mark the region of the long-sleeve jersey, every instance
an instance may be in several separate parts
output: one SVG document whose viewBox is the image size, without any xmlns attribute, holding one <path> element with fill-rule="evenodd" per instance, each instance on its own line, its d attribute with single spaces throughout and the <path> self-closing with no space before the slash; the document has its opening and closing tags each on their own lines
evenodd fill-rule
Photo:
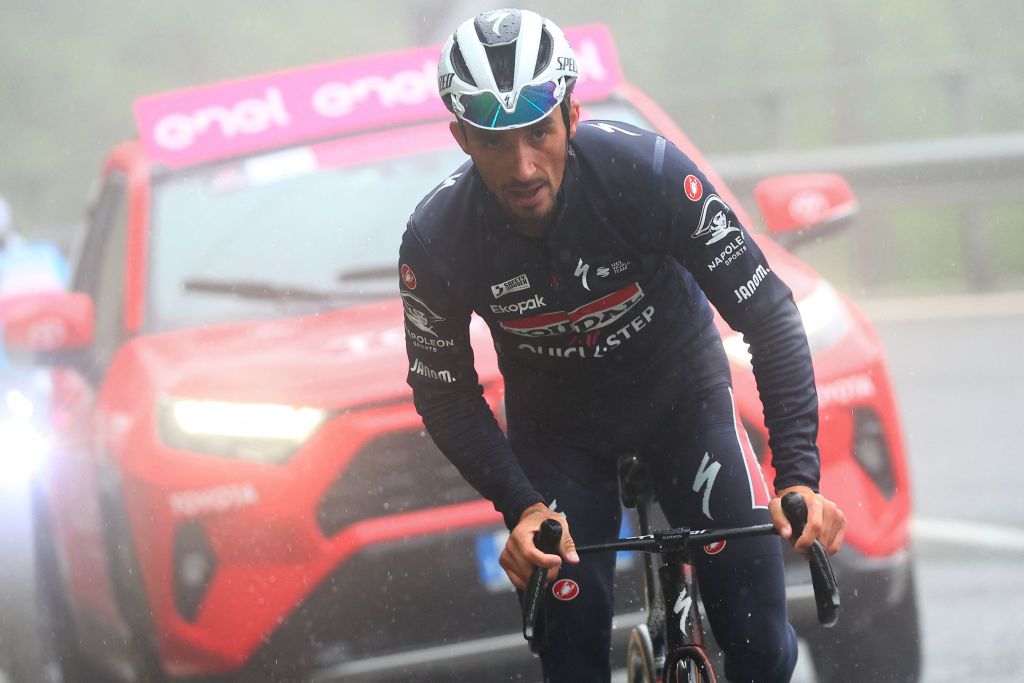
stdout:
<svg viewBox="0 0 1024 683">
<path fill-rule="evenodd" d="M 399 264 L 413 400 L 433 440 L 469 483 L 513 523 L 527 506 L 542 500 L 521 469 L 485 400 L 474 368 L 469 329 L 474 311 L 490 328 L 503 378 L 509 427 L 544 433 L 605 452 L 637 450 L 644 433 L 696 387 L 694 363 L 686 362 L 709 336 L 717 339 L 710 302 L 749 345 L 770 439 L 777 488 L 799 484 L 818 489 L 817 399 L 806 337 L 791 293 L 708 179 L 687 156 L 662 137 L 620 122 L 581 122 L 571 144 L 554 220 L 543 238 L 534 239 L 517 232 L 469 161 L 424 197 L 411 217 L 403 238 Z"/>
</svg>

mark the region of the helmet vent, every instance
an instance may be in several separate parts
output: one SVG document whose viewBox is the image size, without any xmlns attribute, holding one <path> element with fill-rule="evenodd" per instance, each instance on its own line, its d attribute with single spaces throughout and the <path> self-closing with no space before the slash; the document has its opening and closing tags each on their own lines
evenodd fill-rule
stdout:
<svg viewBox="0 0 1024 683">
<path fill-rule="evenodd" d="M 534 74 L 534 78 L 538 77 L 541 73 L 550 63 L 553 51 L 553 40 L 547 28 L 542 29 L 538 53 Z"/>
<path fill-rule="evenodd" d="M 489 46 L 485 47 L 495 82 L 500 92 L 508 92 L 512 90 L 515 80 L 516 52 L 516 46 L 514 43 L 509 45 Z"/>
<path fill-rule="evenodd" d="M 478 86 L 471 73 L 464 56 L 456 40 L 453 45 L 451 52 L 451 61 L 455 72 L 461 80 L 474 86 Z"/>
</svg>

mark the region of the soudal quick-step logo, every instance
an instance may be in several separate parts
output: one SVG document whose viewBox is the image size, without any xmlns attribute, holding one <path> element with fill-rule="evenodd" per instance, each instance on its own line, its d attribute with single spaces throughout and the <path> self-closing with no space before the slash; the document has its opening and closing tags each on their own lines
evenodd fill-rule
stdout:
<svg viewBox="0 0 1024 683">
<path fill-rule="evenodd" d="M 512 304 L 502 305 L 498 304 L 490 305 L 490 310 L 494 313 L 498 314 L 507 313 L 517 313 L 521 314 L 531 310 L 535 310 L 544 307 L 545 303 L 545 299 L 538 295 L 534 295 L 533 297 L 524 301 Z"/>
<path fill-rule="evenodd" d="M 750 279 L 744 284 L 734 290 L 737 299 L 737 303 L 742 302 L 752 297 L 760 285 L 771 271 L 763 265 L 759 265 Z"/>
<path fill-rule="evenodd" d="M 634 306 L 643 299 L 644 295 L 638 283 L 633 283 L 617 291 L 568 313 L 560 311 L 499 323 L 504 330 L 515 335 L 530 337 L 540 337 L 558 335 L 573 332 L 588 332 L 609 326 L 625 315 Z"/>
<path fill-rule="evenodd" d="M 590 336 L 580 339 L 580 343 L 573 343 L 563 346 L 546 346 L 534 343 L 522 343 L 517 346 L 519 350 L 528 352 L 532 354 L 557 358 L 589 358 L 600 359 L 613 352 L 621 345 L 629 342 L 642 332 L 653 320 L 655 310 L 653 306 L 648 306 L 637 315 L 616 328 L 604 337 L 603 341 L 597 341 Z"/>
</svg>

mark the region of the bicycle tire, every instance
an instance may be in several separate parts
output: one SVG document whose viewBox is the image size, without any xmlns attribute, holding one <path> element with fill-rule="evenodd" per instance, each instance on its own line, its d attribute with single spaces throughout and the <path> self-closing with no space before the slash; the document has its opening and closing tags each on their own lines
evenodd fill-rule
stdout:
<svg viewBox="0 0 1024 683">
<path fill-rule="evenodd" d="M 656 683 L 657 679 L 652 643 L 649 631 L 646 624 L 640 624 L 632 629 L 627 647 L 626 663 L 627 683 Z"/>
<path fill-rule="evenodd" d="M 703 650 L 695 646 L 686 646 L 670 654 L 666 659 L 663 679 L 664 683 L 716 683 L 717 679 L 710 662 Z M 688 662 L 689 666 L 684 665 Z"/>
</svg>

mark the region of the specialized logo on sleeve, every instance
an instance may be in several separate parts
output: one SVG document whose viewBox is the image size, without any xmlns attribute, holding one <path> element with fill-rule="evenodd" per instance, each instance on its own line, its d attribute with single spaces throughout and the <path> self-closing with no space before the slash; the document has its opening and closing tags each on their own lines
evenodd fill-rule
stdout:
<svg viewBox="0 0 1024 683">
<path fill-rule="evenodd" d="M 445 179 L 426 200 L 423 204 L 424 206 L 430 202 L 441 190 L 454 186 L 457 180 L 463 173 L 456 173 Z"/>
<path fill-rule="evenodd" d="M 437 332 L 433 329 L 432 325 L 446 320 L 432 311 L 422 300 L 408 292 L 401 292 L 406 319 L 414 326 L 423 332 L 437 338 L 438 336 Z"/>
<path fill-rule="evenodd" d="M 739 228 L 729 222 L 727 213 L 730 209 L 721 198 L 714 194 L 710 194 L 705 200 L 697 229 L 692 233 L 691 237 L 696 239 L 710 235 L 710 239 L 706 240 L 705 245 L 709 245 L 719 242 L 729 234 L 735 232 L 739 232 Z"/>
<path fill-rule="evenodd" d="M 530 288 L 530 284 L 526 274 L 521 274 L 511 279 L 499 284 L 491 285 L 491 290 L 495 299 L 500 298 L 508 294 L 528 289 Z"/>
<path fill-rule="evenodd" d="M 699 201 L 703 195 L 703 189 L 701 181 L 696 176 L 691 174 L 684 179 L 684 187 L 686 195 L 693 202 Z"/>
<path fill-rule="evenodd" d="M 552 593 L 555 598 L 561 601 L 569 601 L 574 599 L 579 595 L 580 589 L 578 584 L 574 581 L 570 579 L 560 579 L 553 584 L 552 589 Z"/>
<path fill-rule="evenodd" d="M 401 264 L 401 279 L 404 286 L 410 290 L 414 290 L 417 284 L 417 280 L 414 272 L 411 267 L 406 264 Z"/>
<path fill-rule="evenodd" d="M 617 132 L 629 136 L 638 137 L 642 135 L 639 133 L 631 132 L 617 126 L 603 122 L 587 122 L 585 125 L 599 129 L 607 133 L 613 133 Z"/>
</svg>

